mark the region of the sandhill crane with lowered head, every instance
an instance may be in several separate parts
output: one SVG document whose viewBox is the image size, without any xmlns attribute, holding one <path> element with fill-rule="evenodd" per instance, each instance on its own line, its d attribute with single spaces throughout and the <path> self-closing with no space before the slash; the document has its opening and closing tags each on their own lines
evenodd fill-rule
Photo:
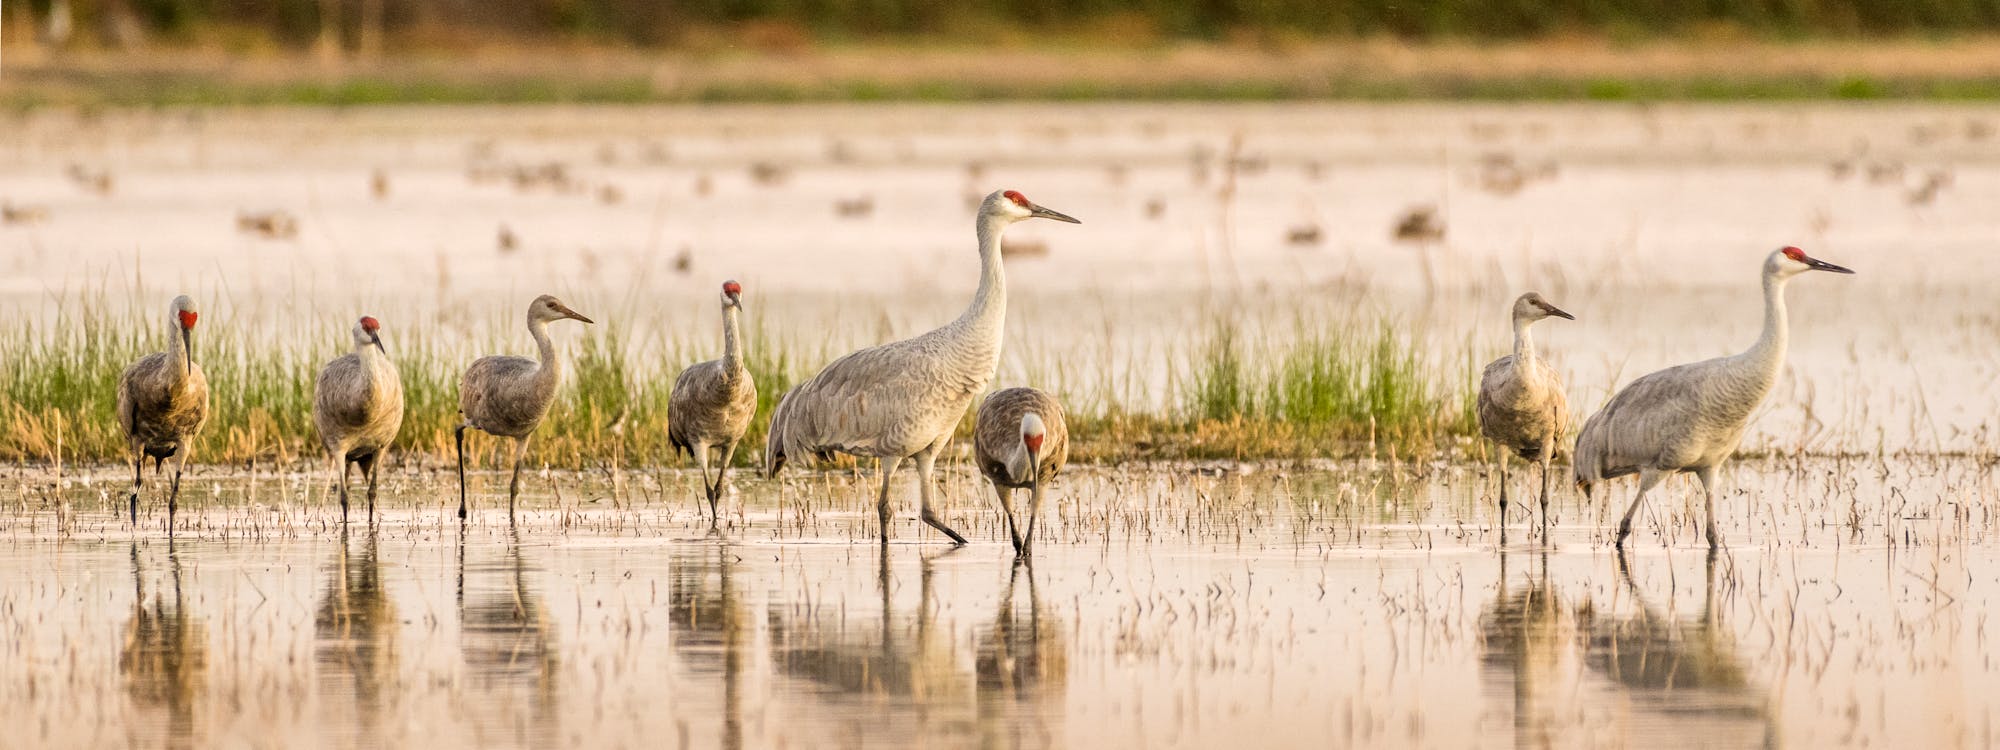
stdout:
<svg viewBox="0 0 2000 750">
<path fill-rule="evenodd" d="M 182 295 L 172 299 L 169 322 L 175 329 L 166 351 L 146 355 L 123 371 L 118 384 L 116 414 L 134 458 L 134 481 L 129 501 L 131 522 L 135 527 L 143 460 L 152 457 L 158 474 L 166 457 L 176 459 L 168 501 L 168 529 L 172 530 L 181 476 L 193 447 L 193 439 L 205 424 L 209 411 L 209 390 L 202 368 L 192 360 L 192 334 L 198 319 L 197 307 L 189 297 Z"/>
<path fill-rule="evenodd" d="M 1677 366 L 1638 378 L 1614 395 L 1584 426 L 1578 437 L 1573 462 L 1575 479 L 1588 497 L 1597 482 L 1636 473 L 1639 477 L 1638 492 L 1620 521 L 1616 546 L 1622 551 L 1633 517 L 1649 491 L 1670 473 L 1693 472 L 1704 487 L 1707 537 L 1711 550 L 1721 544 L 1713 513 L 1715 472 L 1733 453 L 1745 431 L 1749 417 L 1771 391 L 1783 367 L 1788 335 L 1784 288 L 1791 279 L 1810 270 L 1852 274 L 1849 269 L 1813 258 L 1797 247 L 1785 247 L 1767 256 L 1761 274 L 1765 306 L 1763 330 L 1755 344 L 1740 354 Z"/>
<path fill-rule="evenodd" d="M 1067 428 L 1061 403 L 1047 393 L 1033 388 L 1018 387 L 998 391 L 985 398 L 978 412 L 974 440 L 977 466 L 993 485 L 1007 517 L 1008 530 L 1018 556 L 1030 555 L 1045 484 L 1053 479 L 1067 461 Z M 1012 501 L 1014 490 L 1029 489 L 1030 499 L 1025 525 L 1017 522 Z"/>
<path fill-rule="evenodd" d="M 1540 465 L 1542 522 L 1545 541 L 1548 521 L 1549 467 L 1555 445 L 1569 424 L 1569 411 L 1563 382 L 1558 374 L 1535 353 L 1530 331 L 1532 324 L 1552 316 L 1571 320 L 1575 317 L 1551 304 L 1538 293 L 1532 291 L 1519 297 L 1512 306 L 1511 318 L 1514 336 L 1513 353 L 1496 359 L 1484 369 L 1477 400 L 1477 412 L 1482 436 L 1501 446 L 1499 503 L 1501 532 L 1504 540 L 1508 506 L 1508 453 Z"/>
<path fill-rule="evenodd" d="M 697 461 L 702 473 L 704 489 L 710 508 L 711 529 L 720 523 L 717 505 L 725 486 L 724 481 L 738 444 L 755 414 L 758 396 L 755 384 L 745 365 L 741 349 L 739 317 L 742 305 L 740 284 L 732 280 L 723 283 L 721 301 L 723 321 L 724 351 L 722 358 L 699 363 L 682 371 L 675 381 L 668 408 L 668 430 L 670 442 L 675 448 L 689 452 Z M 709 477 L 710 448 L 720 449 L 721 461 L 711 484 Z"/>
<path fill-rule="evenodd" d="M 560 385 L 562 366 L 546 329 L 549 322 L 568 319 L 590 324 L 594 322 L 550 295 L 541 295 L 531 302 L 526 317 L 528 330 L 538 347 L 538 358 L 515 356 L 490 356 L 478 358 L 461 377 L 460 398 L 463 423 L 454 429 L 461 500 L 459 519 L 467 518 L 464 466 L 465 429 L 474 428 L 495 436 L 514 439 L 512 476 L 509 486 L 509 519 L 513 518 L 515 501 L 518 495 L 520 470 L 531 434 L 546 415 Z"/>
<path fill-rule="evenodd" d="M 337 487 L 344 523 L 349 505 L 348 470 L 357 463 L 368 483 L 367 496 L 369 514 L 372 519 L 376 496 L 378 463 L 399 431 L 404 409 L 403 393 L 397 367 L 387 356 L 379 334 L 380 325 L 376 318 L 364 316 L 351 329 L 354 350 L 327 363 L 316 380 L 313 410 L 314 424 L 332 463 L 330 475 Z"/>
<path fill-rule="evenodd" d="M 982 269 L 978 289 L 965 313 L 951 323 L 917 337 L 854 352 L 839 359 L 787 393 L 773 412 L 764 454 L 765 473 L 775 476 L 790 457 L 827 457 L 836 452 L 879 459 L 881 481 L 878 509 L 880 539 L 885 545 L 889 537 L 889 486 L 895 470 L 905 459 L 914 459 L 919 478 L 922 520 L 961 545 L 966 540 L 934 514 L 932 499 L 933 464 L 975 396 L 986 388 L 997 367 L 1004 330 L 1006 295 L 1001 249 L 1002 233 L 1013 223 L 1036 217 L 1080 224 L 1076 219 L 1037 205 L 1017 191 L 995 191 L 982 201 L 975 224 Z"/>
</svg>

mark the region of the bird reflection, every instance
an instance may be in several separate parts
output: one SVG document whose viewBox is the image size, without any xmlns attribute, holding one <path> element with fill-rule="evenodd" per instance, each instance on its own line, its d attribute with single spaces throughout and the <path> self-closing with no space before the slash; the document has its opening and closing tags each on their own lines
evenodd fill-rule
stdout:
<svg viewBox="0 0 2000 750">
<path fill-rule="evenodd" d="M 1575 673 L 1574 665 L 1580 643 L 1576 622 L 1547 577 L 1547 552 L 1536 555 L 1541 567 L 1525 588 L 1514 588 L 1508 574 L 1508 553 L 1501 548 L 1499 592 L 1480 617 L 1486 650 L 1482 663 L 1490 691 L 1504 691 L 1510 699 L 1515 746 L 1549 746 L 1561 737 L 1562 716 L 1575 687 L 1568 681 Z"/>
<path fill-rule="evenodd" d="M 347 526 L 342 526 L 338 551 L 329 569 L 326 584 L 315 613 L 316 657 L 324 695 L 352 697 L 355 728 L 361 738 L 375 738 L 381 734 L 376 722 L 382 711 L 395 703 L 384 698 L 395 690 L 393 682 L 397 673 L 397 614 L 381 580 L 376 528 L 370 526 L 360 555 L 351 554 Z"/>
<path fill-rule="evenodd" d="M 732 750 L 743 747 L 743 677 L 746 661 L 746 627 L 748 620 L 733 572 L 739 558 L 726 544 L 714 548 L 715 561 L 712 569 L 697 558 L 674 567 L 669 583 L 670 616 L 678 635 L 673 642 L 692 672 L 705 676 L 720 672 L 723 682 L 723 746 Z M 711 572 L 718 574 L 715 585 L 710 588 Z"/>
<path fill-rule="evenodd" d="M 790 621 L 773 612 L 771 633 L 774 662 L 786 674 L 814 681 L 842 693 L 911 698 L 916 708 L 941 707 L 971 693 L 966 675 L 958 672 L 947 633 L 940 633 L 933 620 L 936 609 L 933 586 L 935 560 L 956 552 L 960 547 L 923 560 L 920 575 L 920 598 L 914 617 L 900 616 L 894 611 L 894 590 L 889 564 L 890 545 L 881 545 L 877 581 L 881 597 L 880 629 L 872 635 L 862 629 L 846 627 L 843 614 L 822 609 L 796 610 L 800 616 Z"/>
<path fill-rule="evenodd" d="M 182 569 L 171 538 L 167 547 L 168 576 L 172 592 L 153 591 L 150 603 L 138 545 L 134 542 L 130 551 L 136 595 L 133 614 L 127 626 L 119 665 L 134 703 L 144 710 L 163 710 L 166 715 L 166 738 L 168 747 L 191 747 L 197 745 L 196 704 L 205 691 L 208 662 L 206 622 L 187 613 L 182 591 Z"/>
<path fill-rule="evenodd" d="M 508 739 L 531 746 L 548 746 L 555 738 L 558 651 L 553 628 L 539 592 L 529 583 L 528 568 L 521 552 L 517 530 L 510 526 L 504 555 L 500 561 L 467 565 L 464 534 L 460 534 L 458 550 L 459 575 L 457 596 L 461 626 L 461 653 L 469 674 L 468 691 L 481 696 L 466 704 L 492 714 L 476 717 L 481 740 Z"/>
<path fill-rule="evenodd" d="M 1019 557 L 1010 570 L 993 626 L 978 634 L 976 665 L 979 718 L 985 746 L 1053 745 L 1053 733 L 1046 721 L 1060 707 L 1067 676 L 1066 637 L 1057 619 L 1045 609 L 1037 591 L 1031 557 Z M 1016 590 L 1025 570 L 1028 596 L 1025 610 L 1016 604 Z"/>
<path fill-rule="evenodd" d="M 1662 722 L 1672 722 L 1689 744 L 1697 746 L 1770 746 L 1778 741 L 1774 721 L 1767 710 L 1767 700 L 1749 681 L 1730 630 L 1722 624 L 1715 600 L 1717 554 L 1711 550 L 1706 557 L 1703 601 L 1698 616 L 1689 622 L 1662 615 L 1649 605 L 1622 555 L 1618 556 L 1619 575 L 1638 607 L 1634 615 L 1612 618 L 1580 613 L 1579 618 L 1589 635 L 1587 664 L 1627 688 L 1636 709 L 1659 713 Z"/>
</svg>

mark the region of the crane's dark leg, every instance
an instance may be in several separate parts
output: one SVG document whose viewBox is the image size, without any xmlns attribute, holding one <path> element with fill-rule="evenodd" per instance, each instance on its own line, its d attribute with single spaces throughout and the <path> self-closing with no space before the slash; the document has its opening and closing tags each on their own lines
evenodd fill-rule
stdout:
<svg viewBox="0 0 2000 750">
<path fill-rule="evenodd" d="M 878 465 L 881 476 L 881 487 L 878 499 L 878 520 L 880 539 L 885 548 L 889 541 L 890 513 L 890 500 L 889 493 L 891 480 L 895 471 L 903 460 L 901 457 L 883 457 L 878 459 Z"/>
<path fill-rule="evenodd" d="M 721 447 L 722 454 L 720 463 L 717 468 L 713 493 L 711 500 L 711 519 L 719 519 L 717 504 L 726 492 L 726 475 L 733 461 L 733 455 L 737 446 L 736 442 L 732 441 Z"/>
<path fill-rule="evenodd" d="M 1549 543 L 1549 511 L 1551 454 L 1553 450 L 1553 445 L 1545 445 L 1541 457 L 1541 496 L 1540 500 L 1541 512 L 1542 540 L 1545 545 Z"/>
<path fill-rule="evenodd" d="M 516 440 L 512 474 L 509 487 L 509 519 L 511 524 L 515 516 L 515 504 L 518 493 L 521 467 L 524 461 L 529 439 L 525 436 Z"/>
<path fill-rule="evenodd" d="M 371 453 L 360 461 L 362 470 L 368 483 L 367 495 L 369 520 L 372 522 L 374 515 L 375 503 L 377 495 L 377 476 L 378 460 L 381 456 L 384 449 L 378 449 L 375 453 Z"/>
<path fill-rule="evenodd" d="M 349 509 L 349 490 L 348 485 L 352 467 L 352 463 L 348 461 L 343 451 L 335 456 L 334 460 L 339 464 L 338 479 L 338 492 L 342 514 L 343 525 L 347 522 Z"/>
<path fill-rule="evenodd" d="M 1032 554 L 1032 546 L 1043 497 L 1043 489 L 1039 477 L 1039 468 L 1030 488 L 1031 496 L 1025 534 L 1022 540 L 1019 552 L 1021 556 L 1028 556 Z"/>
<path fill-rule="evenodd" d="M 1001 507 L 1006 517 L 1007 527 L 1012 545 L 1018 556 L 1023 548 L 1023 540 L 1018 530 L 1012 500 L 1012 490 L 995 483 L 991 483 L 1000 500 Z"/>
<path fill-rule="evenodd" d="M 957 545 L 967 545 L 967 540 L 957 532 L 944 523 L 932 510 L 933 478 L 933 470 L 935 457 L 945 443 L 941 440 L 920 452 L 915 456 L 920 485 L 921 518 L 924 522 L 946 535 Z"/>
<path fill-rule="evenodd" d="M 712 530 L 719 525 L 715 514 L 716 500 L 714 488 L 711 482 L 709 468 L 709 447 L 704 443 L 697 443 L 691 447 L 700 472 L 705 498 L 710 506 L 711 512 L 710 517 Z"/>
<path fill-rule="evenodd" d="M 1665 477 L 1665 473 L 1651 469 L 1642 469 L 1640 473 L 1639 486 L 1637 494 L 1620 522 L 1616 545 L 1619 550 L 1623 550 L 1625 540 L 1630 532 L 1632 519 L 1642 504 L 1646 493 L 1654 487 Z"/>
<path fill-rule="evenodd" d="M 1499 458 L 1499 496 L 1498 500 L 1499 512 L 1498 526 L 1502 545 L 1506 544 L 1509 501 L 1508 495 L 1509 473 L 1509 460 L 1507 451 L 1503 448 Z"/>
<path fill-rule="evenodd" d="M 143 449 L 135 449 L 134 466 L 134 477 L 129 502 L 130 523 L 136 528 L 137 508 L 142 480 L 143 462 L 144 454 Z"/>
<path fill-rule="evenodd" d="M 1720 548 L 1720 535 L 1716 521 L 1714 503 L 1714 489 L 1715 467 L 1711 466 L 1697 470 L 1696 474 L 1703 488 L 1705 498 L 1706 536 L 1711 553 Z"/>
<path fill-rule="evenodd" d="M 169 537 L 173 535 L 177 506 L 178 493 L 182 476 L 188 456 L 192 452 L 191 439 L 184 441 L 177 451 L 176 469 L 173 475 L 169 499 Z"/>
<path fill-rule="evenodd" d="M 461 423 L 454 431 L 457 455 L 457 471 L 461 502 L 458 514 L 459 520 L 464 521 L 467 517 L 467 513 L 464 446 L 466 425 Z"/>
</svg>

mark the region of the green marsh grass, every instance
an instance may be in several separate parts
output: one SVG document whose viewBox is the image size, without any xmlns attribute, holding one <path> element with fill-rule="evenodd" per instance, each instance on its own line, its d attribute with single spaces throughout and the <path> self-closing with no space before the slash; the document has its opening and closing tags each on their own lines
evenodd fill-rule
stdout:
<svg viewBox="0 0 2000 750">
<path fill-rule="evenodd" d="M 1064 364 L 1068 350 L 1010 355 L 1028 362 L 1029 381 L 1056 393 L 1068 406 L 1074 460 L 1289 459 L 1385 454 L 1418 455 L 1445 448 L 1471 432 L 1471 379 L 1457 363 L 1430 355 L 1416 336 L 1378 315 L 1332 325 L 1302 316 L 1290 326 L 1256 333 L 1216 320 L 1167 352 L 1140 351 L 1125 360 L 1109 355 L 1081 364 Z M 128 460 L 114 416 L 116 378 L 132 360 L 163 347 L 166 325 L 143 311 L 117 310 L 99 290 L 64 295 L 46 329 L 0 333 L 0 461 L 98 465 Z M 719 326 L 692 316 L 672 333 L 641 334 L 617 322 L 554 330 L 566 369 L 564 390 L 531 444 L 531 462 L 569 469 L 681 465 L 665 435 L 672 380 L 684 366 L 719 356 Z M 227 302 L 195 335 L 196 356 L 211 384 L 212 413 L 193 453 L 195 462 L 234 466 L 282 466 L 321 459 L 310 417 L 314 378 L 324 362 L 344 352 L 344 336 L 328 330 L 274 330 L 273 324 L 229 319 Z M 402 375 L 407 410 L 396 450 L 400 461 L 451 462 L 459 373 L 476 355 L 528 352 L 528 342 L 510 325 L 466 335 L 448 314 L 443 321 L 388 321 L 384 339 Z M 792 385 L 858 342 L 816 333 L 777 333 L 753 310 L 744 321 L 745 358 L 759 388 L 759 413 L 736 456 L 737 466 L 755 466 L 771 410 Z M 491 467 L 504 457 L 504 442 L 470 433 L 468 461 Z M 1166 398 L 1150 392 L 1132 372 L 1160 359 Z M 614 305 L 599 319 L 613 321 L 641 318 Z M 970 417 L 960 424 L 961 439 L 974 428 Z M 297 319 L 324 317 L 306 310 Z"/>
</svg>

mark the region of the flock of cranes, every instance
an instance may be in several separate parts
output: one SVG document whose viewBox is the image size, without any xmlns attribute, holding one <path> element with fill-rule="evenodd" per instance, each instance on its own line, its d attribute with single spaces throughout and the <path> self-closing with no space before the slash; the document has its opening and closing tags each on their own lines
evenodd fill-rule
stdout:
<svg viewBox="0 0 2000 750">
<path fill-rule="evenodd" d="M 878 530 L 882 543 L 890 539 L 890 480 L 905 460 L 913 462 L 919 478 L 920 519 L 961 546 L 967 540 L 934 511 L 934 465 L 974 398 L 986 390 L 998 366 L 1006 312 L 1006 283 L 1001 257 L 1001 234 L 1014 223 L 1035 218 L 1081 223 L 1006 189 L 986 196 L 975 220 L 982 275 L 971 304 L 955 321 L 920 336 L 849 353 L 788 391 L 771 413 L 762 462 L 765 475 L 774 476 L 794 457 L 824 459 L 836 453 L 875 458 L 879 465 Z M 1574 481 L 1588 496 L 1601 481 L 1637 473 L 1640 487 L 1618 526 L 1617 544 L 1622 549 L 1645 495 L 1670 473 L 1695 473 L 1707 498 L 1707 541 L 1719 545 L 1713 510 L 1715 473 L 1739 443 L 1751 415 L 1772 389 L 1783 364 L 1787 335 L 1784 294 L 1786 282 L 1807 271 L 1852 272 L 1787 246 L 1769 255 L 1761 269 L 1766 306 L 1763 335 L 1743 354 L 1674 367 L 1641 377 L 1616 393 L 1581 429 L 1573 454 Z M 1503 540 L 1508 520 L 1508 453 L 1539 466 L 1541 523 L 1546 539 L 1551 461 L 1571 419 L 1563 382 L 1534 349 L 1531 325 L 1549 317 L 1575 318 L 1532 291 L 1512 305 L 1513 351 L 1484 368 L 1476 406 L 1482 435 L 1502 447 L 1499 500 Z M 129 513 L 136 526 L 144 459 L 153 458 L 157 475 L 174 459 L 167 519 L 172 529 L 181 473 L 208 412 L 208 386 L 192 350 L 197 307 L 182 295 L 173 299 L 169 348 L 140 359 L 124 372 L 118 384 L 118 420 L 128 438 L 135 468 Z M 376 318 L 362 316 L 352 328 L 354 351 L 328 363 L 315 384 L 314 417 L 346 519 L 350 467 L 360 466 L 373 513 L 378 462 L 400 427 L 404 403 L 397 369 L 387 355 Z M 1030 555 L 1044 490 L 1067 462 L 1068 434 L 1062 406 L 1053 396 L 1032 388 L 1010 388 L 987 395 L 976 416 L 975 463 L 999 496 L 1016 554 Z M 563 367 L 546 328 L 557 320 L 594 321 L 545 294 L 530 303 L 525 320 L 539 357 L 489 356 L 474 361 L 460 379 L 461 423 L 455 429 L 461 520 L 467 518 L 463 435 L 468 427 L 514 441 L 508 508 L 511 519 L 528 442 L 556 397 Z M 743 287 L 732 280 L 722 285 L 723 356 L 688 367 L 676 379 L 669 406 L 669 441 L 698 462 L 713 529 L 733 456 L 755 415 L 758 391 L 744 363 L 739 326 Z M 1029 489 L 1026 518 L 1017 518 L 1012 493 Z M 711 451 L 721 454 L 711 479 Z"/>
</svg>

